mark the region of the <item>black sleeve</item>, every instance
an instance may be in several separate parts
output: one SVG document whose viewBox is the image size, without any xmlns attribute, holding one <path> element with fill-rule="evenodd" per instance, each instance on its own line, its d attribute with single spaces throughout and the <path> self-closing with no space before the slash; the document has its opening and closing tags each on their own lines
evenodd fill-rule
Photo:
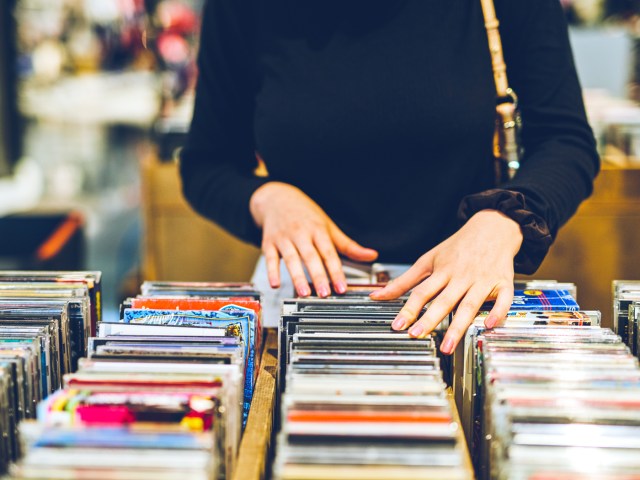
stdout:
<svg viewBox="0 0 640 480">
<path fill-rule="evenodd" d="M 538 219 L 536 230 L 554 240 L 558 230 L 575 212 L 580 203 L 591 194 L 594 180 L 600 165 L 593 134 L 586 117 L 581 90 L 573 61 L 564 14 L 558 0 L 504 0 L 496 3 L 510 84 L 519 98 L 523 123 L 522 142 L 525 152 L 520 169 L 513 179 L 503 184 L 498 188 L 523 195 L 523 208 L 535 214 Z M 516 270 L 522 273 L 533 273 L 542 261 L 551 242 L 536 238 L 526 238 L 518 258 L 528 258 L 525 262 L 516 262 Z M 494 198 L 498 202 L 503 197 L 482 192 L 478 198 L 466 198 L 461 208 L 467 210 L 467 215 L 473 214 L 473 205 L 486 207 L 486 198 Z M 541 245 L 546 245 L 544 251 L 540 252 Z"/>
<path fill-rule="evenodd" d="M 197 212 L 212 220 L 239 238 L 258 245 L 261 238 L 260 230 L 255 226 L 249 210 L 249 200 L 254 191 L 268 180 L 254 176 L 253 172 L 257 165 L 254 149 L 253 116 L 257 80 L 252 42 L 252 12 L 249 0 L 208 0 L 203 14 L 201 42 L 198 60 L 199 73 L 193 119 L 187 142 L 180 155 L 180 167 L 184 196 Z"/>
</svg>

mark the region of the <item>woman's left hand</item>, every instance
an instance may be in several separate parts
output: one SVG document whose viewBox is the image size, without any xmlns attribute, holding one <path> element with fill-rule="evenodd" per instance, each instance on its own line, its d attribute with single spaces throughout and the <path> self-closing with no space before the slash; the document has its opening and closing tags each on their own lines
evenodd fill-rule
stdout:
<svg viewBox="0 0 640 480">
<path fill-rule="evenodd" d="M 513 298 L 514 258 L 521 246 L 523 239 L 519 224 L 496 210 L 484 210 L 477 213 L 456 233 L 421 257 L 409 270 L 382 289 L 370 294 L 373 300 L 390 300 L 398 297 L 413 288 L 412 293 L 392 324 L 393 330 L 403 330 L 413 325 L 409 330 L 410 335 L 417 338 L 426 337 L 451 311 L 457 310 L 443 341 L 441 351 L 446 354 L 452 354 L 485 300 L 495 300 L 495 304 L 485 321 L 485 327 L 491 328 L 508 314 Z M 422 309 L 429 301 L 433 301 L 424 315 L 417 319 Z"/>
</svg>

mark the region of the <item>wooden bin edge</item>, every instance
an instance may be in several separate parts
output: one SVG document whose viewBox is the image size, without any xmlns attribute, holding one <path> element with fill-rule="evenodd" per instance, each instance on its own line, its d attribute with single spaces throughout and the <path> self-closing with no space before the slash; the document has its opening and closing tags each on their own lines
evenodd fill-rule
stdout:
<svg viewBox="0 0 640 480">
<path fill-rule="evenodd" d="M 277 348 L 278 336 L 275 328 L 266 330 L 261 364 L 246 425 L 240 445 L 236 466 L 233 476 L 233 480 L 265 480 L 268 476 L 270 466 L 274 413 L 276 397 Z"/>
</svg>

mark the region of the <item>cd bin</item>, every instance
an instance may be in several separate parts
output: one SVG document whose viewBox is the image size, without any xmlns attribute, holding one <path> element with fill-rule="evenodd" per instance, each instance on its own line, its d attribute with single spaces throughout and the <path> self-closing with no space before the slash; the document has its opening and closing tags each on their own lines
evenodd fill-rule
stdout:
<svg viewBox="0 0 640 480">
<path fill-rule="evenodd" d="M 277 400 L 276 389 L 277 354 L 277 329 L 267 329 L 263 348 L 262 361 L 247 423 L 240 446 L 237 465 L 234 475 L 233 480 L 262 480 L 270 478 L 270 470 L 273 457 L 273 438 L 276 433 Z M 459 425 L 462 425 L 454 402 L 452 393 L 448 390 L 448 396 L 452 405 L 452 410 Z M 467 450 L 465 457 L 469 472 L 473 471 L 469 454 Z M 462 428 L 459 435 L 463 435 Z M 466 445 L 464 439 L 461 444 Z"/>
</svg>

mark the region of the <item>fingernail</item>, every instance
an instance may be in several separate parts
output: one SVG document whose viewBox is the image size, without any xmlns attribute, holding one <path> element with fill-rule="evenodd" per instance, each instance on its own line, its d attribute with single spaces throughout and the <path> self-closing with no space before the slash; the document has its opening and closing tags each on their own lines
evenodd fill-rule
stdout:
<svg viewBox="0 0 640 480">
<path fill-rule="evenodd" d="M 297 287 L 298 294 L 302 297 L 306 297 L 310 295 L 311 293 L 311 291 L 309 287 L 307 286 L 301 286 Z"/>
<path fill-rule="evenodd" d="M 376 297 L 380 295 L 383 292 L 384 288 L 380 288 L 382 289 L 378 289 L 370 293 L 371 298 L 372 297 Z"/>
<path fill-rule="evenodd" d="M 347 285 L 345 282 L 341 281 L 340 281 L 335 284 L 335 288 L 336 292 L 340 294 L 344 294 L 347 290 Z"/>
<path fill-rule="evenodd" d="M 319 286 L 317 291 L 319 296 L 321 297 L 325 297 L 329 296 L 331 292 L 329 287 L 325 285 Z"/>
<path fill-rule="evenodd" d="M 441 352 L 448 355 L 449 354 L 453 353 L 455 346 L 453 339 L 449 338 L 445 338 L 445 339 L 441 347 Z"/>
<path fill-rule="evenodd" d="M 409 334 L 414 337 L 419 337 L 423 334 L 425 330 L 423 326 L 421 324 L 417 324 L 409 330 Z"/>
<path fill-rule="evenodd" d="M 489 314 L 484 323 L 486 328 L 490 329 L 494 328 L 498 321 L 498 317 L 493 314 Z"/>
<path fill-rule="evenodd" d="M 404 327 L 406 322 L 405 318 L 400 315 L 398 315 L 394 320 L 392 324 L 392 329 L 397 330 L 402 330 Z"/>
</svg>

